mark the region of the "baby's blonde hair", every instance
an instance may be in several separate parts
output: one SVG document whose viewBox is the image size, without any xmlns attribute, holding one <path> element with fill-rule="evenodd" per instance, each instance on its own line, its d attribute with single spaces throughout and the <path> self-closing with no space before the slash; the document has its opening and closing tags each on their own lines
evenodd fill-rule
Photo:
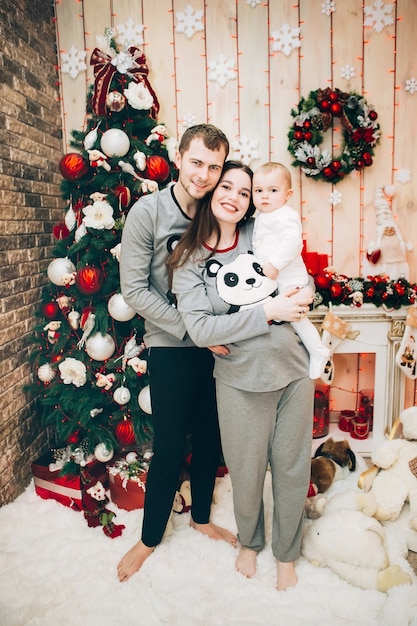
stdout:
<svg viewBox="0 0 417 626">
<path fill-rule="evenodd" d="M 290 172 L 286 166 L 280 163 L 271 161 L 265 163 L 258 167 L 254 174 L 255 175 L 260 172 L 261 173 L 268 173 L 274 171 L 279 171 L 283 175 L 285 179 L 289 189 L 291 189 L 292 185 L 291 175 Z"/>
</svg>

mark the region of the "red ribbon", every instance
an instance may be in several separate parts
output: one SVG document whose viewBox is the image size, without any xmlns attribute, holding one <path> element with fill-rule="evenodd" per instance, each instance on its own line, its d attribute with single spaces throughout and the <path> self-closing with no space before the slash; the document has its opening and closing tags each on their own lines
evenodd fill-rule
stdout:
<svg viewBox="0 0 417 626">
<path fill-rule="evenodd" d="M 90 61 L 90 65 L 94 66 L 94 76 L 95 78 L 94 91 L 92 99 L 92 107 L 95 114 L 99 116 L 104 116 L 106 112 L 105 104 L 111 81 L 117 70 L 116 66 L 112 65 L 112 57 L 95 47 L 92 53 Z M 137 48 L 133 46 L 127 49 L 133 60 L 132 67 L 125 73 L 129 76 L 137 83 L 143 82 L 153 98 L 153 104 L 149 114 L 156 120 L 159 109 L 159 104 L 156 95 L 149 82 L 148 77 L 149 70 L 146 63 L 146 56 Z"/>
</svg>

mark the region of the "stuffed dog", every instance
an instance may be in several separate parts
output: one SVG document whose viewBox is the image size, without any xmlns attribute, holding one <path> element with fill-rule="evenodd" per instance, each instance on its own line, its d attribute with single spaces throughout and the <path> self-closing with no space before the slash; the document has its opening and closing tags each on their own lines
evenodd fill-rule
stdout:
<svg viewBox="0 0 417 626">
<path fill-rule="evenodd" d="M 334 441 L 331 436 L 319 446 L 316 451 L 314 457 L 311 461 L 311 483 L 317 486 L 318 493 L 323 493 L 328 490 L 334 481 L 342 479 L 346 476 L 346 471 L 354 472 L 356 468 L 356 458 L 354 453 L 351 449 L 347 440 Z"/>
</svg>

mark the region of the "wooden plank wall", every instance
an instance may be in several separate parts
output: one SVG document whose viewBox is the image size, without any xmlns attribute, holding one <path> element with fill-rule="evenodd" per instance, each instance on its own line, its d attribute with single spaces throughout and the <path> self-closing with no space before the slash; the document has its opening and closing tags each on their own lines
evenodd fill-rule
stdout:
<svg viewBox="0 0 417 626">
<path fill-rule="evenodd" d="M 294 188 L 293 206 L 299 210 L 309 250 L 328 254 L 330 263 L 341 273 L 350 276 L 360 276 L 367 243 L 375 238 L 375 215 L 373 197 L 376 186 L 393 183 L 396 191 L 393 202 L 393 212 L 404 238 L 414 244 L 414 251 L 408 254 L 412 282 L 417 280 L 417 140 L 417 94 L 406 90 L 406 80 L 417 79 L 417 61 L 414 38 L 417 31 L 417 0 L 396 0 L 382 4 L 393 24 L 382 23 L 381 31 L 364 25 L 364 8 L 371 8 L 376 18 L 379 10 L 372 0 L 211 0 L 56 0 L 58 55 L 71 50 L 86 51 L 86 69 L 73 78 L 67 73 L 60 73 L 64 139 L 63 151 L 69 151 L 70 129 L 84 127 L 85 95 L 92 78 L 89 56 L 107 27 L 125 28 L 129 20 L 139 27 L 134 45 L 144 49 L 150 70 L 150 80 L 161 105 L 159 119 L 167 125 L 172 137 L 180 137 L 188 121 L 215 123 L 225 131 L 234 147 L 244 137 L 252 147 L 252 168 L 269 159 L 281 161 L 291 168 Z M 287 133 L 292 121 L 290 110 L 311 91 L 328 86 L 360 93 L 376 108 L 381 126 L 381 140 L 375 151 L 374 163 L 361 174 L 353 173 L 336 186 L 309 179 L 291 166 L 292 157 L 287 149 Z M 293 47 L 288 55 L 273 49 L 274 34 L 285 24 L 300 30 L 300 47 Z M 232 77 L 224 85 L 212 78 L 210 70 L 221 56 L 231 63 Z M 177 30 L 182 18 L 190 11 L 202 20 L 194 20 L 194 34 L 190 37 Z M 341 131 L 336 127 L 324 134 L 324 144 L 340 152 Z M 342 201 L 333 207 L 328 196 L 335 188 L 342 194 Z M 412 180 L 402 184 L 396 177 L 400 170 L 410 170 Z M 340 76 L 345 65 L 354 66 L 355 74 L 349 80 Z M 239 149 L 232 151 L 232 156 L 240 157 Z M 416 394 L 414 385 L 408 396 Z"/>
</svg>

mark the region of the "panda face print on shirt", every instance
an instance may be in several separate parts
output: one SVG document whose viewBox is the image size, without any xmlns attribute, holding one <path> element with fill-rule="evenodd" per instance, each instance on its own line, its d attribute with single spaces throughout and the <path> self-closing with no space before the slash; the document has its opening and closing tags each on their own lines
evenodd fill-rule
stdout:
<svg viewBox="0 0 417 626">
<path fill-rule="evenodd" d="M 273 296 L 277 294 L 277 287 L 276 282 L 263 274 L 261 265 L 251 252 L 239 254 L 231 263 L 224 265 L 216 259 L 209 259 L 206 263 L 206 267 L 209 277 L 216 277 L 216 289 L 221 299 L 225 302 L 230 305 L 229 313 L 235 312 L 252 307 L 264 302 Z"/>
</svg>

